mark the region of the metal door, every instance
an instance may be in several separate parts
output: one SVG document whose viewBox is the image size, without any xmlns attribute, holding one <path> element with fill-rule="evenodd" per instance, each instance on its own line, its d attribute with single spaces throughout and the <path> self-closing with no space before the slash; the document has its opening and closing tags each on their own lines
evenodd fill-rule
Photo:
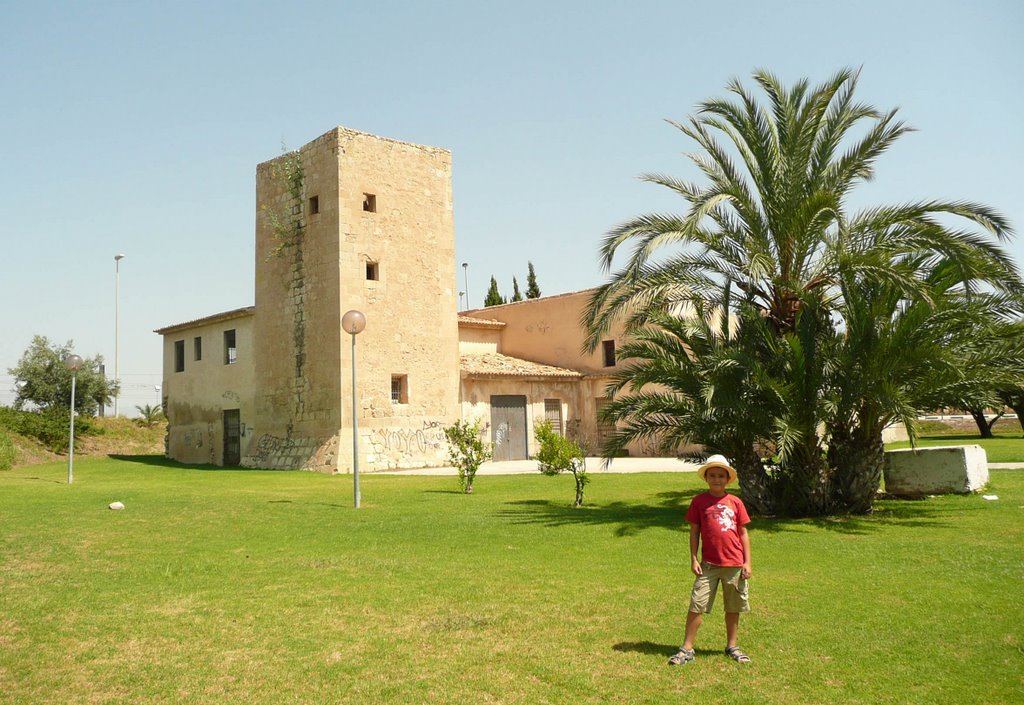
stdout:
<svg viewBox="0 0 1024 705">
<path fill-rule="evenodd" d="M 490 397 L 493 456 L 493 460 L 500 461 L 527 459 L 527 451 L 526 396 L 518 395 L 494 395 Z"/>
<path fill-rule="evenodd" d="M 223 465 L 228 466 L 237 466 L 240 462 L 240 411 L 237 409 L 223 411 L 223 436 L 224 440 L 223 461 Z"/>
</svg>

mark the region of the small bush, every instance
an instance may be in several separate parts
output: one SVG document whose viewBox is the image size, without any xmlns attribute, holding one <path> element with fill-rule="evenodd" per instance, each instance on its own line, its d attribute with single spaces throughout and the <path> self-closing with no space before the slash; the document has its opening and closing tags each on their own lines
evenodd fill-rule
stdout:
<svg viewBox="0 0 1024 705">
<path fill-rule="evenodd" d="M 28 411 L 18 410 L 8 407 L 0 407 L 0 428 L 4 428 L 24 436 L 34 438 L 53 452 L 62 453 L 67 451 L 69 436 L 69 412 L 65 409 L 49 409 L 42 411 Z M 75 436 L 96 433 L 98 429 L 92 424 L 89 417 L 77 416 L 75 422 Z"/>
<path fill-rule="evenodd" d="M 540 445 L 540 449 L 536 456 L 540 471 L 546 475 L 556 475 L 564 471 L 570 471 L 574 476 L 576 487 L 575 507 L 582 507 L 585 487 L 590 479 L 586 472 L 586 466 L 583 448 L 574 441 L 556 432 L 548 420 L 535 424 L 535 435 Z"/>
<path fill-rule="evenodd" d="M 468 494 L 472 493 L 475 475 L 481 464 L 491 457 L 491 453 L 481 436 L 481 429 L 478 421 L 471 424 L 465 421 L 459 421 L 443 430 L 449 445 L 449 460 L 458 471 L 459 480 L 464 492 Z"/>
<path fill-rule="evenodd" d="M 0 470 L 6 470 L 12 467 L 17 454 L 14 443 L 8 432 L 4 429 L 0 429 Z"/>
</svg>

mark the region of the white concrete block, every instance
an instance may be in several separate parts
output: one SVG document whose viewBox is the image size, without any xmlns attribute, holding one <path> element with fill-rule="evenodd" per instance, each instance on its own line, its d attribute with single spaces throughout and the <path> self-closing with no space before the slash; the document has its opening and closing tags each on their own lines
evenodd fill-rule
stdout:
<svg viewBox="0 0 1024 705">
<path fill-rule="evenodd" d="M 919 496 L 932 494 L 967 493 L 981 489 L 988 481 L 988 465 L 985 450 L 979 445 L 947 446 L 889 451 L 885 453 L 884 479 L 886 492 L 898 496 Z"/>
</svg>

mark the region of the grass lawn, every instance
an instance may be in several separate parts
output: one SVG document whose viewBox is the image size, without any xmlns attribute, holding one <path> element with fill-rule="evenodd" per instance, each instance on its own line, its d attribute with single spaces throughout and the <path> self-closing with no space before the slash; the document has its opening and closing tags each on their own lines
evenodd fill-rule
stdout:
<svg viewBox="0 0 1024 705">
<path fill-rule="evenodd" d="M 296 472 L 233 471 L 176 467 L 154 458 L 76 462 L 75 485 L 65 486 L 66 467 L 58 463 L 0 472 L 0 700 L 4 705 L 62 703 L 531 703 L 1010 703 L 1024 699 L 1024 600 L 1024 472 L 994 470 L 990 489 L 1000 500 L 955 496 L 919 501 L 884 501 L 870 518 L 786 521 L 756 519 L 751 528 L 754 562 L 751 614 L 743 619 L 740 643 L 755 660 L 740 667 L 724 657 L 721 604 L 704 622 L 695 663 L 675 669 L 665 665 L 680 639 L 691 580 L 682 512 L 701 487 L 695 474 L 601 475 L 588 488 L 588 507 L 572 510 L 572 478 L 533 476 L 480 477 L 472 497 L 459 494 L 455 478 L 365 476 L 362 510 L 351 508 L 351 479 Z M 105 507 L 117 499 L 128 506 L 118 513 Z"/>
<path fill-rule="evenodd" d="M 918 442 L 919 447 L 978 444 L 985 448 L 987 459 L 990 463 L 999 463 L 1020 462 L 1024 468 L 1024 436 L 1018 431 L 996 432 L 994 438 L 990 439 L 981 438 L 977 433 L 971 434 L 953 434 L 931 435 L 920 438 Z M 904 441 L 885 444 L 886 449 L 890 450 L 910 447 L 909 442 Z"/>
</svg>

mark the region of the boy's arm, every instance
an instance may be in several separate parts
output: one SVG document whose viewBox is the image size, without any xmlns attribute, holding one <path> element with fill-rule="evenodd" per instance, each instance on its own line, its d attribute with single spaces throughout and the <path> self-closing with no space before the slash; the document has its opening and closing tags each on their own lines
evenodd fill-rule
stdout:
<svg viewBox="0 0 1024 705">
<path fill-rule="evenodd" d="M 743 550 L 744 558 L 744 562 L 741 569 L 741 574 L 744 579 L 749 579 L 752 574 L 751 554 L 749 534 L 745 525 L 740 525 L 739 530 L 740 538 Z"/>
<path fill-rule="evenodd" d="M 700 540 L 700 529 L 699 525 L 690 523 L 690 539 L 691 571 L 698 576 L 702 575 L 702 570 L 698 556 L 698 552 Z"/>
</svg>

